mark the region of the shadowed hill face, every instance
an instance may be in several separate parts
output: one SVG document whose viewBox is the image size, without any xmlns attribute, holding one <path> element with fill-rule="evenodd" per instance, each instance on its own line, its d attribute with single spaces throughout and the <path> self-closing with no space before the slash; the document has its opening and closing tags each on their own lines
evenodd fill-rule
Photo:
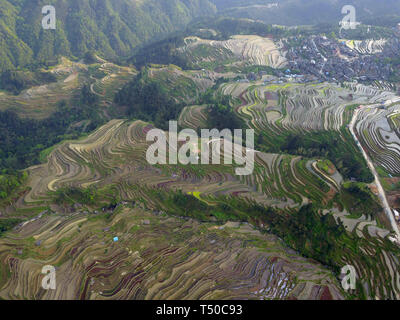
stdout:
<svg viewBox="0 0 400 320">
<path fill-rule="evenodd" d="M 41 8 L 48 4 L 41 1 L 25 0 L 21 1 L 13 0 L 2 1 L 0 5 L 0 62 L 0 71 L 37 62 L 47 64 L 58 55 L 74 56 L 81 57 L 89 50 L 95 50 L 105 57 L 112 58 L 129 55 L 136 46 L 167 33 L 183 27 L 194 18 L 203 15 L 210 15 L 215 13 L 215 7 L 208 0 L 166 1 L 145 0 L 141 1 L 117 0 L 98 0 L 94 1 L 84 0 L 63 1 L 59 0 L 52 2 L 56 10 L 57 25 L 56 30 L 43 30 L 41 21 L 43 17 Z"/>
</svg>

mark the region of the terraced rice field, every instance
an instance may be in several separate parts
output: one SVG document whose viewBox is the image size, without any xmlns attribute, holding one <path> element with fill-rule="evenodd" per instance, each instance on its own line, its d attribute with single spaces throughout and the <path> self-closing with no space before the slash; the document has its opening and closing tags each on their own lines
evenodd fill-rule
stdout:
<svg viewBox="0 0 400 320">
<path fill-rule="evenodd" d="M 349 124 L 353 113 L 353 107 L 365 103 L 373 106 L 364 108 L 357 120 L 357 132 L 361 138 L 362 144 L 369 152 L 377 165 L 381 166 L 391 173 L 398 176 L 400 170 L 399 155 L 399 148 L 400 142 L 397 122 L 400 105 L 395 103 L 400 99 L 392 92 L 374 87 L 350 83 L 342 87 L 332 84 L 313 84 L 305 85 L 292 83 L 280 84 L 269 84 L 230 83 L 222 85 L 221 89 L 223 93 L 240 99 L 241 104 L 234 107 L 238 114 L 245 119 L 248 124 L 259 132 L 267 133 L 272 138 L 289 132 L 298 133 L 333 131 L 339 132 Z M 281 194 L 290 194 L 292 199 L 297 203 L 308 203 L 302 198 L 311 199 L 323 204 L 328 198 L 322 199 L 319 195 L 327 194 L 326 190 L 319 192 L 314 190 L 306 195 L 300 183 L 295 189 L 282 188 Z M 311 186 L 310 180 L 303 175 L 300 179 L 293 179 L 293 175 L 285 172 L 284 177 L 292 176 L 287 184 L 299 181 L 303 181 L 307 186 Z M 336 190 L 340 189 L 340 182 L 333 181 L 327 177 L 323 177 L 325 184 Z M 316 167 L 307 163 L 308 170 L 315 174 Z M 280 166 L 279 170 L 281 174 L 286 171 Z M 296 190 L 301 190 L 304 194 L 299 194 Z M 271 181 L 270 177 L 264 180 Z M 299 159 L 298 164 L 303 163 Z"/>
<path fill-rule="evenodd" d="M 62 57 L 61 63 L 48 71 L 57 76 L 58 80 L 57 82 L 27 89 L 23 91 L 17 96 L 5 93 L 0 94 L 0 110 L 10 110 L 14 111 L 21 117 L 25 118 L 42 119 L 46 118 L 55 111 L 59 102 L 64 100 L 68 101 L 76 95 L 85 83 L 90 83 L 91 91 L 101 97 L 102 106 L 106 107 L 112 104 L 115 92 L 136 75 L 136 70 L 125 67 L 121 67 L 105 61 L 96 68 L 96 72 L 103 75 L 99 78 L 90 75 L 89 66 L 79 62 L 74 62 Z"/>
<path fill-rule="evenodd" d="M 75 186 L 86 187 L 94 185 L 100 189 L 114 183 L 123 199 L 133 199 L 139 196 L 135 186 L 144 185 L 150 187 L 180 189 L 186 192 L 198 191 L 205 196 L 214 196 L 233 194 L 258 199 L 265 204 L 273 204 L 280 207 L 291 207 L 304 203 L 308 203 L 308 199 L 325 202 L 331 198 L 323 193 L 335 188 L 330 179 L 318 174 L 306 161 L 296 157 L 257 153 L 255 157 L 256 168 L 252 175 L 240 179 L 235 175 L 233 166 L 226 165 L 198 165 L 184 166 L 180 165 L 150 166 L 146 160 L 146 151 L 150 143 L 145 140 L 146 132 L 151 128 L 148 124 L 138 121 L 132 123 L 121 120 L 113 120 L 88 137 L 78 142 L 64 142 L 50 154 L 46 164 L 30 168 L 30 176 L 28 185 L 31 190 L 17 204 L 18 209 L 24 212 L 29 208 L 40 206 L 51 200 L 47 194 L 65 186 Z M 183 123 L 194 123 L 200 113 L 191 113 L 195 118 L 189 117 L 190 108 L 183 111 L 181 118 Z M 198 109 L 203 107 L 192 107 Z"/>
<path fill-rule="evenodd" d="M 349 123 L 352 115 L 352 109 L 348 106 L 357 105 L 366 105 L 357 120 L 357 131 L 362 140 L 362 144 L 369 152 L 376 163 L 384 168 L 389 172 L 396 175 L 400 173 L 400 156 L 399 152 L 400 140 L 397 121 L 400 108 L 399 99 L 393 92 L 375 87 L 349 83 L 344 88 L 331 84 L 319 84 L 301 85 L 297 84 L 267 85 L 258 85 L 242 83 L 230 83 L 222 85 L 221 90 L 224 94 L 228 94 L 240 99 L 242 103 L 236 110 L 247 122 L 252 127 L 263 132 L 269 132 L 273 135 L 288 132 L 338 131 Z"/>
<path fill-rule="evenodd" d="M 228 223 L 223 226 L 170 217 L 139 208 L 122 208 L 108 220 L 103 217 L 77 213 L 67 216 L 57 215 L 46 215 L 42 219 L 25 224 L 0 241 L 1 275 L 9 274 L 0 278 L 0 297 L 8 299 L 95 299 L 99 300 L 118 299 L 344 299 L 338 283 L 329 271 L 312 261 L 301 257 L 291 250 L 283 246 L 275 236 L 262 234 L 247 224 Z M 45 291 L 41 287 L 43 262 L 57 267 L 57 289 Z M 120 239 L 116 242 L 112 241 L 115 236 Z"/>
<path fill-rule="evenodd" d="M 400 104 L 396 104 L 380 110 L 379 106 L 363 106 L 358 119 L 359 120 L 356 126 L 356 130 L 362 145 L 366 148 L 376 164 L 384 168 L 385 170 L 393 175 L 400 175 L 400 136 L 399 127 L 397 123 L 398 115 L 400 111 Z"/>
<path fill-rule="evenodd" d="M 121 67 L 111 63 L 104 62 L 97 68 L 96 72 L 103 73 L 104 77 L 96 78 L 92 75 L 90 79 L 95 81 L 91 85 L 91 89 L 92 93 L 96 94 L 103 98 L 103 103 L 106 105 L 112 105 L 115 93 L 121 88 L 136 75 L 136 70 L 126 67 Z"/>
<path fill-rule="evenodd" d="M 172 65 L 167 66 L 155 65 L 149 69 L 148 75 L 154 80 L 162 84 L 163 87 L 169 95 L 179 102 L 184 102 L 188 104 L 193 103 L 198 98 L 200 93 L 213 86 L 215 79 L 206 76 L 200 71 L 182 71 L 179 67 Z"/>
<path fill-rule="evenodd" d="M 379 101 L 385 101 L 394 98 L 394 94 L 371 87 L 349 84 L 347 88 L 343 88 L 334 84 L 314 84 L 304 85 L 292 83 L 263 85 L 257 85 L 246 83 L 227 83 L 220 88 L 223 93 L 240 99 L 243 103 L 237 110 L 254 128 L 261 130 L 271 130 L 279 133 L 281 130 L 292 131 L 298 130 L 307 131 L 319 131 L 338 130 L 349 123 L 352 114 L 347 106 L 365 103 L 373 103 Z"/>
<path fill-rule="evenodd" d="M 189 129 L 206 128 L 207 126 L 207 106 L 188 106 L 183 109 L 178 120 L 178 125 L 182 128 L 191 128 Z"/>
<path fill-rule="evenodd" d="M 207 40 L 196 37 L 189 37 L 185 39 L 187 45 L 179 50 L 183 52 L 196 56 L 196 51 L 202 50 L 206 52 L 197 58 L 198 62 L 206 61 L 209 62 L 219 60 L 219 61 L 232 59 L 232 57 L 253 65 L 269 66 L 275 68 L 284 68 L 287 64 L 286 59 L 275 44 L 271 39 L 253 35 L 236 35 L 227 40 L 223 41 Z M 211 46 L 214 50 L 210 50 Z M 224 59 L 220 59 L 222 55 Z"/>
<path fill-rule="evenodd" d="M 0 256 L 4 267 L 0 284 L 0 296 L 4 297 L 105 299 L 114 298 L 163 298 L 175 293 L 174 297 L 209 298 L 309 298 L 343 297 L 330 274 L 319 271 L 321 267 L 305 260 L 289 250 L 277 246 L 277 241 L 259 246 L 269 235 L 262 235 L 250 228 L 243 234 L 240 225 L 232 229 L 210 224 L 165 217 L 163 213 L 155 212 L 154 199 L 145 191 L 151 189 L 168 191 L 181 190 L 207 202 L 222 195 L 246 199 L 288 210 L 311 201 L 326 203 L 337 191 L 337 178 L 317 170 L 314 161 L 292 156 L 256 153 L 254 175 L 238 178 L 229 165 L 214 165 L 184 166 L 178 165 L 150 166 L 144 157 L 149 143 L 145 141 L 146 134 L 152 127 L 146 123 L 138 121 L 113 120 L 85 139 L 63 143 L 52 151 L 46 164 L 29 168 L 29 190 L 8 211 L 16 210 L 19 216 L 29 218 L 30 222 L 23 224 L 0 240 Z M 361 239 L 369 239 L 354 248 L 359 254 L 343 253 L 342 264 L 353 264 L 357 270 L 369 295 L 380 297 L 395 297 L 400 293 L 395 285 L 400 279 L 397 269 L 398 259 L 387 249 L 388 241 L 384 238 L 389 234 L 369 218 L 350 219 L 346 215 L 332 212 L 348 225 L 348 231 Z M 53 204 L 52 192 L 66 186 L 95 187 L 105 193 L 110 189 L 125 201 L 137 201 L 134 208 L 124 207 L 119 214 L 90 214 L 91 208 L 84 206 L 69 213 L 59 213 L 61 208 Z M 49 293 L 39 289 L 40 269 L 44 262 L 56 264 L 61 275 L 59 290 Z M 197 123 L 200 113 L 185 110 L 184 123 Z M 224 234 L 214 242 L 209 230 Z M 34 217 L 39 211 L 47 210 L 40 218 Z M 116 243 L 112 240 L 116 235 L 120 240 Z M 27 287 L 21 282 L 33 284 Z"/>
<path fill-rule="evenodd" d="M 334 167 L 331 172 L 321 170 L 317 159 L 255 151 L 255 168 L 252 175 L 239 177 L 235 175 L 233 165 L 150 165 L 146 160 L 146 152 L 149 146 L 145 136 L 153 125 L 140 121 L 112 120 L 87 137 L 77 141 L 66 141 L 55 147 L 49 155 L 46 163 L 28 169 L 29 177 L 26 190 L 17 201 L 4 210 L 5 215 L 30 219 L 0 238 L 0 298 L 57 299 L 227 299 L 231 298 L 280 299 L 341 299 L 346 297 L 333 273 L 316 262 L 305 259 L 285 246 L 262 225 L 257 229 L 245 223 L 229 222 L 225 226 L 211 222 L 202 222 L 173 216 L 173 212 L 160 212 L 149 190 L 171 193 L 180 190 L 210 204 L 222 195 L 278 208 L 287 214 L 308 203 L 317 203 L 324 207 L 320 214 L 332 214 L 356 240 L 344 245 L 343 256 L 337 258 L 340 263 L 354 265 L 367 298 L 400 298 L 399 261 L 387 238 L 390 233 L 370 216 L 353 217 L 352 213 L 332 207 L 332 200 L 340 190 L 343 179 Z M 297 133 L 339 131 L 349 125 L 355 105 L 366 105 L 359 114 L 356 129 L 361 141 L 376 162 L 390 172 L 399 173 L 399 109 L 395 95 L 383 88 L 351 84 L 341 87 L 334 84 L 275 84 L 230 82 L 222 84 L 219 91 L 241 102 L 232 107 L 253 128 L 274 137 L 289 132 Z M 217 74 L 204 71 L 189 72 L 170 66 L 150 68 L 150 76 L 176 87 L 176 92 L 186 93 L 175 98 L 189 101 L 214 83 Z M 99 205 L 116 195 L 121 201 L 116 209 L 100 213 L 89 206 L 76 204 L 71 210 L 54 203 L 54 192 L 68 186 L 97 189 L 104 196 Z M 134 75 L 135 71 L 104 62 L 91 72 L 92 92 L 103 97 L 104 106 L 109 106 L 114 92 Z M 179 118 L 181 128 L 203 128 L 207 121 L 206 105 L 185 107 Z M 40 288 L 41 268 L 45 263 L 57 266 L 57 291 L 45 291 Z M 260 39 L 254 39 L 253 47 L 239 48 L 242 38 L 231 40 L 230 46 L 248 59 L 260 59 Z M 63 82 L 68 84 L 78 80 L 72 72 Z"/>
<path fill-rule="evenodd" d="M 356 51 L 361 54 L 374 54 L 382 52 L 387 42 L 387 39 L 383 39 L 375 40 L 372 39 L 368 40 L 346 40 L 346 45 L 350 48 Z"/>
<path fill-rule="evenodd" d="M 253 175 L 241 178 L 245 183 L 252 186 L 261 193 L 269 198 L 278 199 L 283 202 L 277 205 L 282 208 L 282 203 L 291 207 L 308 204 L 313 201 L 318 203 L 325 204 L 329 201 L 336 192 L 334 187 L 328 179 L 330 178 L 318 174 L 308 161 L 299 157 L 287 156 L 275 154 L 269 154 L 259 153 L 256 158 L 256 166 Z"/>
<path fill-rule="evenodd" d="M 59 78 L 58 82 L 48 84 L 31 88 L 23 91 L 17 96 L 6 93 L 0 94 L 0 110 L 11 110 L 16 112 L 20 117 L 24 117 L 38 119 L 42 119 L 47 117 L 55 110 L 57 102 L 70 99 L 75 91 L 80 88 L 81 84 L 85 77 L 83 74 L 88 70 L 86 65 L 72 62 L 64 58 L 61 64 L 49 71 Z"/>
</svg>

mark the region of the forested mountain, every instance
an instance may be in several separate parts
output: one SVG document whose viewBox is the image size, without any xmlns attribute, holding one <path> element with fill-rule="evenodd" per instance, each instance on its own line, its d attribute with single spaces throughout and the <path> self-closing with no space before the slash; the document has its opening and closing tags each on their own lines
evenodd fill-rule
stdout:
<svg viewBox="0 0 400 320">
<path fill-rule="evenodd" d="M 208 0 L 170 0 L 166 1 L 152 0 L 56 0 L 51 3 L 56 9 L 57 24 L 55 30 L 43 30 L 41 22 L 43 18 L 42 9 L 49 2 L 40 0 L 0 0 L 0 72 L 6 70 L 31 64 L 50 64 L 59 55 L 82 57 L 87 51 L 94 50 L 106 58 L 111 59 L 130 55 L 134 47 L 146 42 L 151 41 L 167 33 L 183 27 L 195 17 L 211 15 L 216 12 L 215 6 Z"/>
</svg>

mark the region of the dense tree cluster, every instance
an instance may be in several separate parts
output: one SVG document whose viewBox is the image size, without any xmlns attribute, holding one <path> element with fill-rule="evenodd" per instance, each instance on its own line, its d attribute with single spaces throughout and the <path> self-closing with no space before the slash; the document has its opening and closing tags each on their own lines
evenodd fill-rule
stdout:
<svg viewBox="0 0 400 320">
<path fill-rule="evenodd" d="M 364 185 L 353 182 L 348 182 L 343 185 L 340 194 L 336 194 L 336 201 L 341 204 L 344 208 L 354 216 L 358 216 L 359 217 L 363 215 L 372 217 L 377 218 L 379 213 L 383 211 L 377 199 L 372 194 L 370 190 Z"/>
<path fill-rule="evenodd" d="M 19 71 L 14 71 L 8 70 L 0 74 L 0 89 L 8 91 L 16 95 L 20 93 L 23 90 L 30 87 L 42 85 L 48 83 L 54 82 L 58 79 L 51 73 L 47 72 L 42 72 L 38 71 L 34 72 L 25 71 L 27 72 Z"/>
<path fill-rule="evenodd" d="M 59 103 L 57 111 L 48 118 L 43 120 L 25 119 L 19 118 L 13 111 L 0 111 L 0 169 L 5 168 L 22 169 L 35 164 L 39 163 L 39 155 L 41 151 L 54 145 L 66 138 L 77 138 L 81 133 L 79 129 L 69 127 L 72 123 L 84 120 L 90 120 L 90 125 L 85 129 L 88 131 L 95 129 L 102 121 L 95 106 L 97 102 L 97 97 L 89 91 L 88 86 L 84 86 L 80 95 L 75 101 L 70 102 L 72 107 L 65 101 Z"/>
<path fill-rule="evenodd" d="M 10 218 L 8 219 L 0 219 L 0 236 L 5 232 L 8 230 L 12 229 L 14 227 L 18 224 L 22 222 L 22 220 L 15 218 Z"/>
<path fill-rule="evenodd" d="M 267 136 L 261 133 L 257 136 L 256 143 L 257 147 L 262 150 L 268 152 L 283 152 L 295 155 L 299 155 L 310 158 L 316 157 L 328 159 L 332 161 L 341 174 L 347 179 L 354 178 L 361 182 L 365 182 L 369 183 L 373 181 L 373 176 L 361 154 L 358 151 L 348 131 L 342 129 L 340 133 L 334 132 L 324 132 L 290 133 L 275 137 Z"/>
<path fill-rule="evenodd" d="M 153 122 L 157 128 L 168 129 L 168 121 L 178 119 L 180 113 L 184 106 L 184 104 L 176 102 L 173 98 L 170 97 L 160 83 L 149 78 L 146 70 L 143 70 L 134 80 L 129 83 L 116 94 L 115 101 L 120 105 L 128 107 L 128 116 L 132 118 L 139 119 L 146 121 Z"/>
<path fill-rule="evenodd" d="M 230 104 L 230 96 L 226 96 L 218 95 L 217 97 L 211 96 L 208 101 L 208 109 L 207 125 L 210 130 L 215 128 L 219 130 L 228 129 L 232 131 L 236 129 L 244 129 L 246 126 L 243 120 L 236 114 L 234 110 Z"/>
<path fill-rule="evenodd" d="M 99 200 L 99 196 L 95 188 L 89 188 L 83 189 L 75 187 L 65 187 L 63 188 L 59 188 L 55 193 L 55 203 L 62 205 L 80 203 L 80 204 L 93 205 Z"/>
<path fill-rule="evenodd" d="M 156 64 L 162 64 L 166 65 L 173 64 L 185 69 L 189 67 L 191 63 L 188 59 L 178 53 L 176 49 L 184 45 L 184 35 L 176 35 L 168 38 L 145 46 L 139 49 L 129 61 L 139 68 L 151 63 Z"/>
<path fill-rule="evenodd" d="M 0 173 L 0 200 L 5 199 L 8 197 L 16 190 L 21 186 L 27 177 L 27 173 L 19 171 L 3 169 Z"/>
</svg>

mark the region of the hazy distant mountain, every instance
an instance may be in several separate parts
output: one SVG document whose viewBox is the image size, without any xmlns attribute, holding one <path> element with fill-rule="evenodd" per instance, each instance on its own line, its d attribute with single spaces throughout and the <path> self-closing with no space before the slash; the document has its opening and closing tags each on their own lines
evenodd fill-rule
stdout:
<svg viewBox="0 0 400 320">
<path fill-rule="evenodd" d="M 396 14 L 400 16 L 400 1 L 396 0 L 319 0 L 212 0 L 221 14 L 229 15 L 233 17 L 248 18 L 260 20 L 273 24 L 294 25 L 311 25 L 328 22 L 331 23 L 339 22 L 342 18 L 341 10 L 344 5 L 354 5 L 357 10 L 358 21 L 364 21 L 362 20 Z"/>
<path fill-rule="evenodd" d="M 129 55 L 136 46 L 168 32 L 176 30 L 184 26 L 195 17 L 214 14 L 216 10 L 215 6 L 208 0 L 170 0 L 164 1 L 150 0 L 55 0 L 50 2 L 56 7 L 57 25 L 57 30 L 43 30 L 41 22 L 43 17 L 42 7 L 49 4 L 49 1 L 33 0 L 0 0 L 0 71 L 18 66 L 22 66 L 35 62 L 46 62 L 58 55 L 71 55 L 81 57 L 89 50 L 96 50 L 108 58 Z"/>
</svg>

